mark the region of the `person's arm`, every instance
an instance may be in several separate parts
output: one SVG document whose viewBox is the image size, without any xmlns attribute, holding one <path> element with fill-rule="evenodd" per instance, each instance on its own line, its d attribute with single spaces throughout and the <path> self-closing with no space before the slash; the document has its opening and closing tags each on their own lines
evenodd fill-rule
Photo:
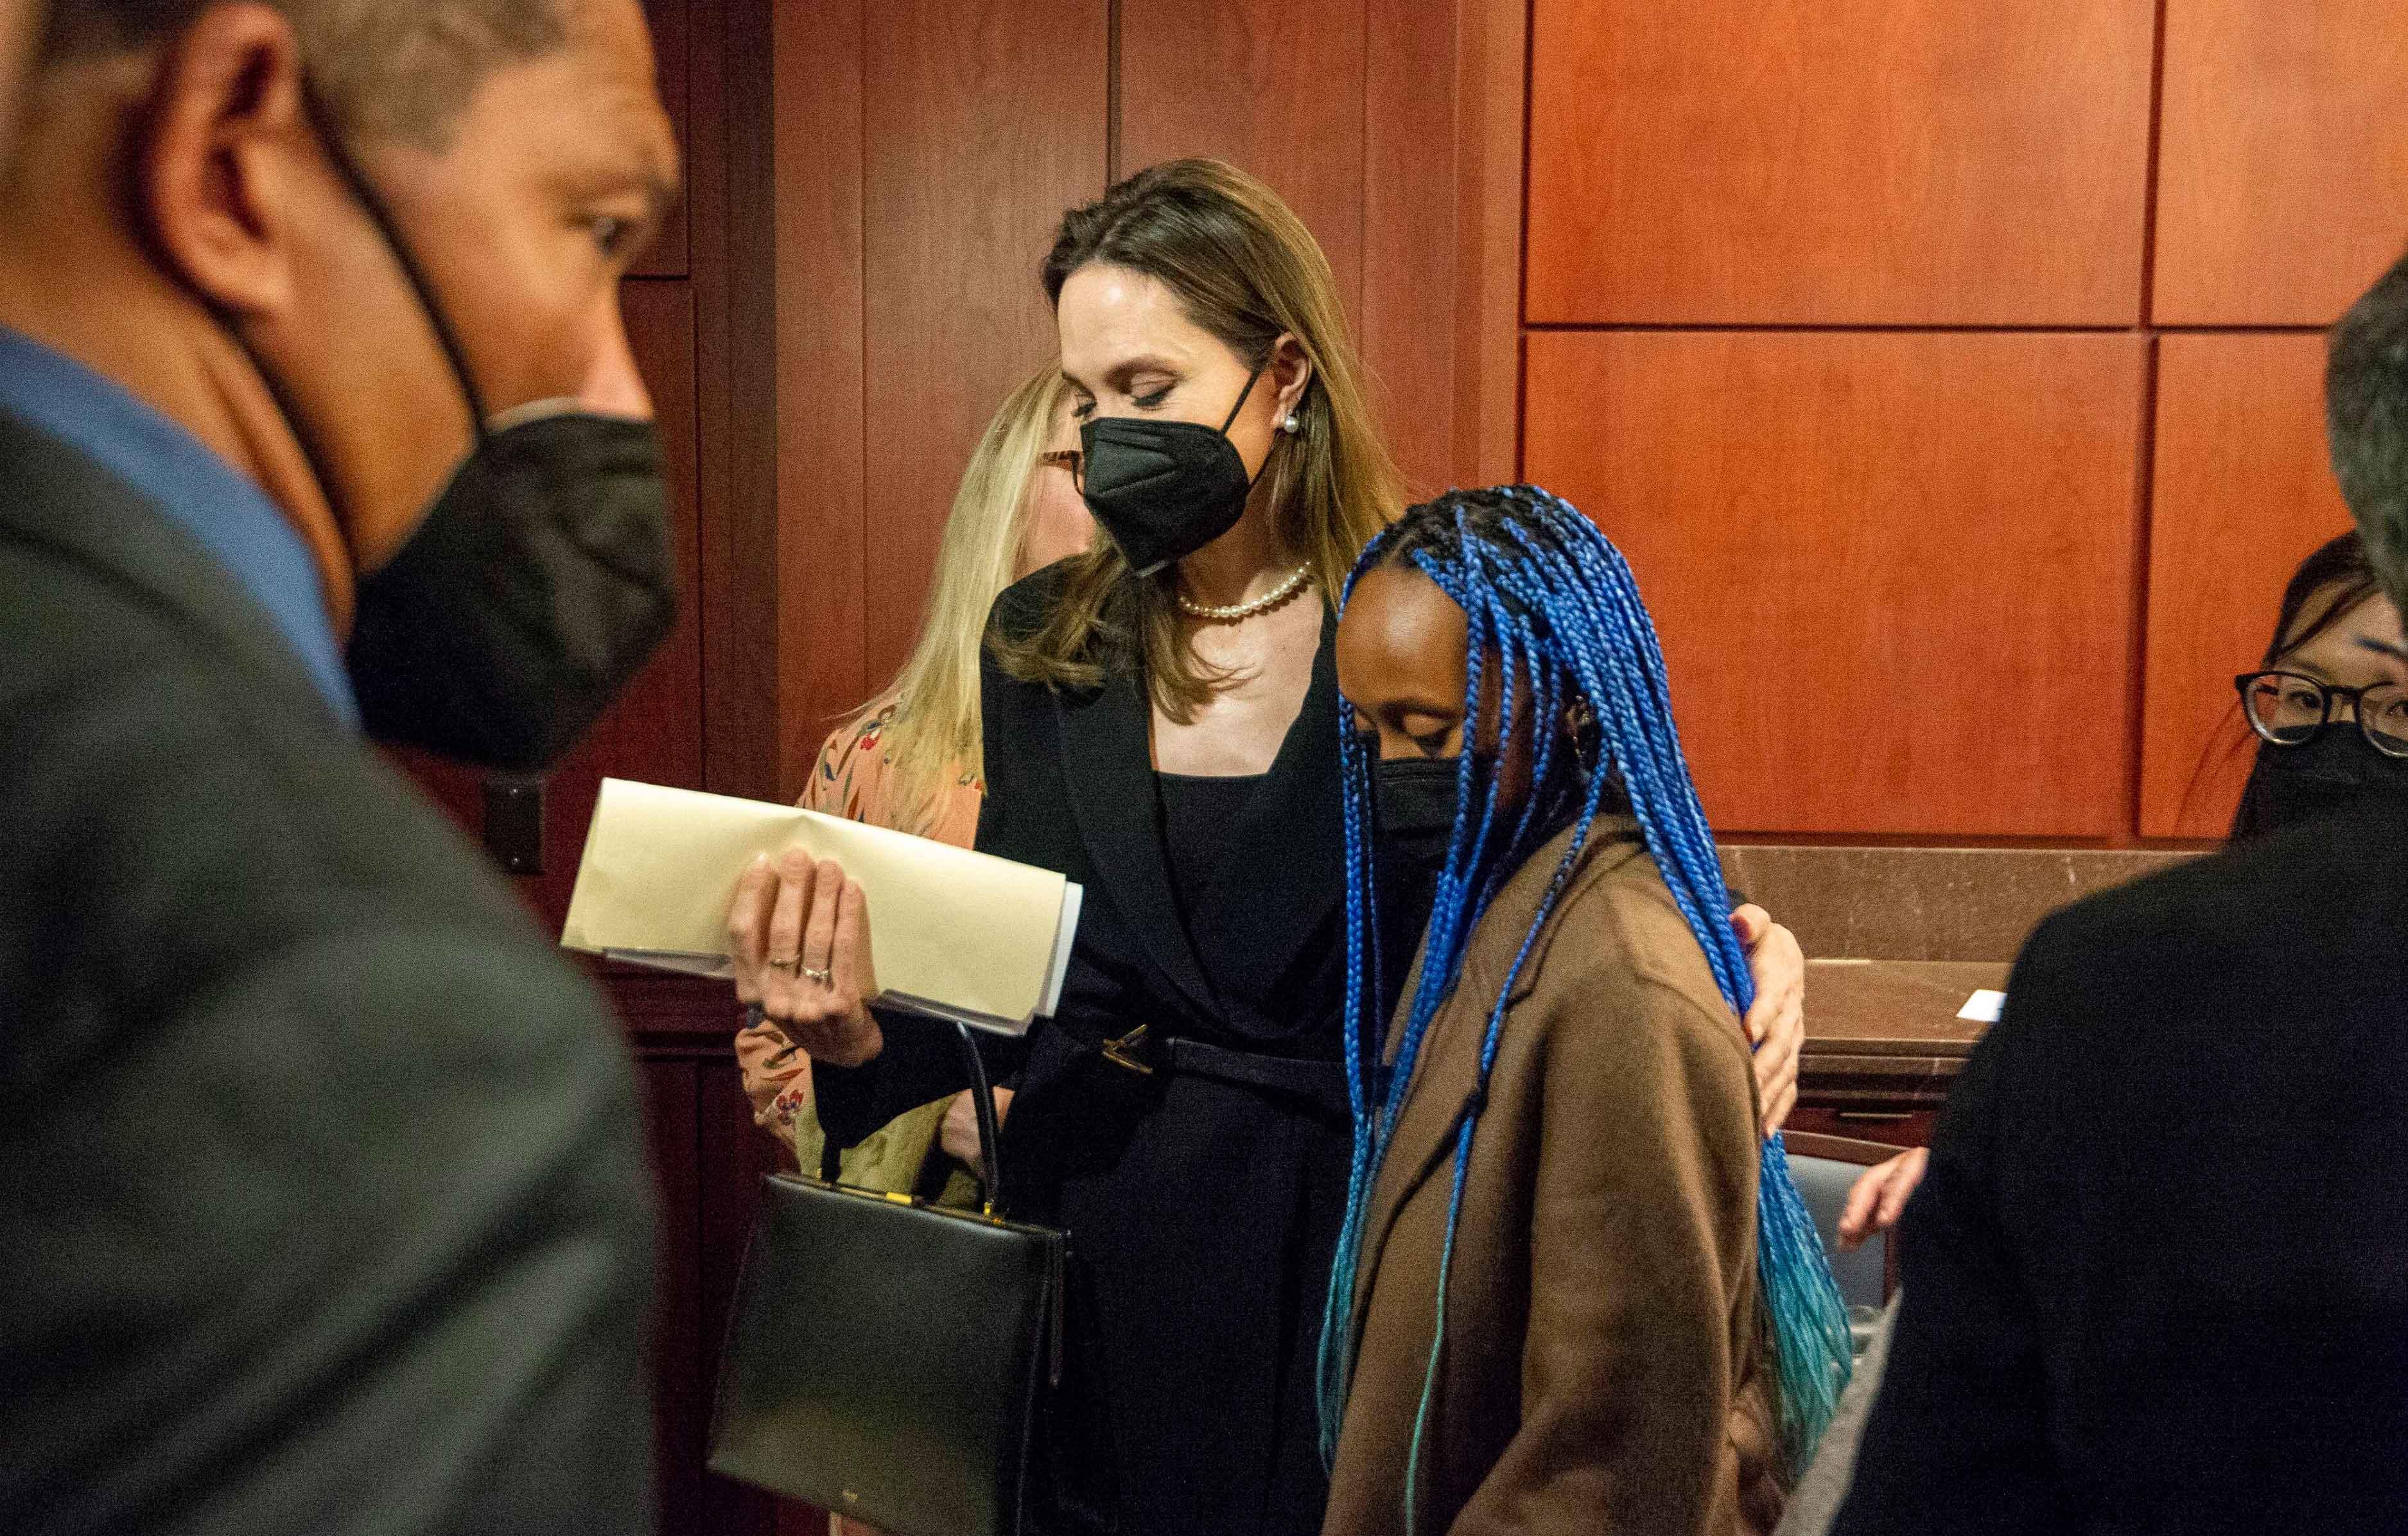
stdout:
<svg viewBox="0 0 2408 1536">
<path fill-rule="evenodd" d="M 775 1022 L 764 1017 L 737 1031 L 734 1048 L 744 1089 L 752 1108 L 754 1122 L 793 1148 L 797 1144 L 794 1120 L 812 1098 L 810 1059 Z M 852 817 L 858 806 L 854 782 L 858 746 L 865 732 L 877 727 L 883 718 L 874 707 L 863 716 L 840 725 L 826 737 L 797 804 L 804 809 L 825 814 Z"/>
<path fill-rule="evenodd" d="M 1832 1529 L 1837 1536 L 1922 1536 L 1928 1532 L 2006 1533 L 2071 1529 L 2055 1485 L 2046 1431 L 2046 1391 L 2036 1312 L 2002 1228 L 1998 1183 L 2000 1140 L 2027 1122 L 2010 1096 L 2016 1046 L 2047 1013 L 2079 997 L 2055 985 L 2054 925 L 2042 925 L 2014 969 L 2005 1015 L 1976 1047 L 1954 1087 L 1930 1148 L 1926 1175 L 1899 1227 L 1904 1290 L 1886 1372 L 1868 1423 L 1850 1495 Z"/>
<path fill-rule="evenodd" d="M 1753 1065 L 1756 1082 L 1762 1132 L 1768 1138 L 1782 1128 L 1796 1103 L 1804 1029 L 1805 957 L 1795 935 L 1759 906 L 1744 902 L 1732 911 L 1731 923 L 1745 953 L 1756 996 L 1742 1022 L 1754 1051 Z"/>
<path fill-rule="evenodd" d="M 1556 989 L 1541 1099 L 1543 1136 L 1532 1216 L 1532 1273 L 1521 1428 L 1453 1528 L 1456 1536 L 1577 1531 L 1666 1536 L 1721 1529 L 1729 1513 L 1730 1405 L 1739 1364 L 1732 1357 L 1733 1306 L 1749 1283 L 1758 1142 L 1748 1069 L 1728 1016 L 1657 982 L 1622 980 L 1606 990 L 1632 1006 L 1598 1010 L 1595 985 Z"/>
<path fill-rule="evenodd" d="M 874 1058 L 850 1067 L 814 1060 L 811 1091 L 821 1125 L 833 1146 L 851 1147 L 900 1114 L 939 1098 L 960 1095 L 971 1085 L 953 1025 L 873 1009 L 884 1043 Z M 982 654 L 982 718 L 986 724 L 984 774 L 988 789 L 980 805 L 975 848 L 1012 858 L 1007 798 L 1017 777 L 1010 758 L 1010 743 L 999 740 L 996 724 L 1008 713 L 996 706 L 1004 677 L 990 654 Z M 991 1084 L 1011 1082 L 1027 1058 L 1028 1041 L 973 1032 Z M 1041 1019 L 1031 1029 L 1047 1027 Z"/>
<path fill-rule="evenodd" d="M 1869 1238 L 1894 1228 L 1924 1176 L 1928 1158 L 1928 1148 L 1912 1148 L 1865 1170 L 1855 1182 L 1846 1198 L 1837 1226 L 1837 1241 L 1842 1251 L 1854 1251 Z"/>
</svg>

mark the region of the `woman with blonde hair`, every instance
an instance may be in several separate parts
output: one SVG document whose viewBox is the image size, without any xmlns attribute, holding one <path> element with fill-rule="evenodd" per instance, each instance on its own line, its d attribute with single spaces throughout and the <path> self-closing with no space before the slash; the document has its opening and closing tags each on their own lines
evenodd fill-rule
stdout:
<svg viewBox="0 0 2408 1536">
<path fill-rule="evenodd" d="M 1095 527 L 1076 490 L 1068 463 L 1068 388 L 1051 362 L 1016 385 L 986 427 L 965 469 L 942 536 L 922 629 L 911 653 L 892 684 L 828 734 L 799 803 L 807 809 L 967 846 L 971 842 L 983 793 L 979 701 L 980 645 L 989 610 L 999 593 L 1027 573 L 1083 550 Z M 967 1095 L 920 1105 L 845 1152 L 840 1176 L 855 1187 L 920 1193 L 944 1203 L 970 1204 L 976 1187 L 962 1165 L 975 1157 L 975 1129 Z M 774 1022 L 740 1030 L 736 1052 L 757 1122 L 793 1148 L 802 1168 L 817 1172 L 824 1141 L 810 1105 L 810 1062 Z M 948 1157 L 929 1157 L 940 1139 Z"/>
<path fill-rule="evenodd" d="M 1352 1131 L 1340 1046 L 1347 964 L 1333 601 L 1359 550 L 1403 510 L 1398 477 L 1374 422 L 1328 263 L 1309 232 L 1266 186 L 1218 161 L 1154 165 L 1066 215 L 1042 271 L 1081 435 L 1080 489 L 1108 538 L 1010 587 L 996 604 L 982 668 L 986 797 L 976 846 L 1080 881 L 1086 901 L 1058 1010 L 1022 1041 L 989 1040 L 993 1069 L 1019 1073 L 1020 1094 L 1001 1144 L 1015 1215 L 1070 1234 L 1062 1379 L 1049 1404 L 1045 1531 L 1297 1536 L 1319 1529 L 1328 1485 L 1317 1444 L 1313 1363 L 1329 1265 L 1345 1203 Z M 873 941 L 859 892 L 835 865 L 798 860 L 745 875 L 728 918 L 738 989 L 811 1054 L 821 1121 L 841 1145 L 966 1080 L 953 1037 L 921 1021 L 871 1012 Z M 1803 969 L 1784 934 L 1771 991 L 1794 996 Z"/>
</svg>

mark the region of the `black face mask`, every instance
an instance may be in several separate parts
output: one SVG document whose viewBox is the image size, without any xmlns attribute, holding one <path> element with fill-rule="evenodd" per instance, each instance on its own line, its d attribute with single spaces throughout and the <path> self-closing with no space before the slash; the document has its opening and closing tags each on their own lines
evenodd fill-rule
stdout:
<svg viewBox="0 0 2408 1536">
<path fill-rule="evenodd" d="M 1412 758 L 1375 761 L 1372 772 L 1372 805 L 1376 855 L 1382 864 L 1395 863 L 1426 870 L 1433 882 L 1443 869 L 1451 846 L 1457 811 L 1460 758 Z"/>
<path fill-rule="evenodd" d="M 1197 423 L 1129 417 L 1090 419 L 1082 425 L 1082 496 L 1136 574 L 1145 577 L 1218 539 L 1239 522 L 1254 483 L 1226 431 L 1262 374 L 1257 367 L 1219 429 Z"/>
<path fill-rule="evenodd" d="M 673 624 L 676 599 L 666 532 L 667 510 L 657 435 L 647 423 L 563 412 L 485 436 L 397 556 L 362 582 L 348 663 L 366 729 L 380 739 L 409 742 L 475 765 L 515 771 L 538 771 L 564 754 L 630 680 Z"/>
<path fill-rule="evenodd" d="M 315 113 L 331 158 L 394 254 L 442 346 L 476 423 L 476 445 L 396 556 L 361 580 L 348 664 L 368 734 L 382 740 L 421 746 L 481 767 L 534 771 L 555 762 L 633 678 L 672 625 L 678 598 L 660 445 L 652 423 L 567 408 L 494 431 L 452 327 L 394 224 L 322 111 Z"/>
<path fill-rule="evenodd" d="M 2243 795 L 2232 835 L 2236 841 L 2281 831 L 2329 813 L 2378 789 L 2408 795 L 2408 759 L 2395 759 L 2376 750 L 2352 723 L 2337 722 L 2327 725 L 2315 738 L 2297 747 L 2278 747 L 2262 743 Z"/>
<path fill-rule="evenodd" d="M 1433 912 L 1438 883 L 1444 871 L 1457 816 L 1459 758 L 1411 758 L 1373 762 L 1371 793 L 1373 872 L 1385 983 L 1393 996 L 1384 1000 L 1390 1007 Z"/>
</svg>

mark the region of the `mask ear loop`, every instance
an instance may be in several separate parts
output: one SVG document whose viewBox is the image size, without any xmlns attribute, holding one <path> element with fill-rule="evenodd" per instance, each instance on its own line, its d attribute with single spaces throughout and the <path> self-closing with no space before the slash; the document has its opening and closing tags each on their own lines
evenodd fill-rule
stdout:
<svg viewBox="0 0 2408 1536">
<path fill-rule="evenodd" d="M 1226 418 L 1219 431 L 1225 437 L 1247 400 L 1268 366 L 1267 363 L 1258 366 L 1252 372 L 1244 388 Z"/>
<path fill-rule="evenodd" d="M 301 90 L 304 108 L 327 151 L 331 163 L 351 194 L 376 226 L 413 292 L 453 373 L 471 415 L 473 438 L 480 445 L 489 437 L 485 404 L 456 335 L 427 278 L 380 197 L 373 190 L 345 144 L 332 112 L 305 77 Z"/>
</svg>

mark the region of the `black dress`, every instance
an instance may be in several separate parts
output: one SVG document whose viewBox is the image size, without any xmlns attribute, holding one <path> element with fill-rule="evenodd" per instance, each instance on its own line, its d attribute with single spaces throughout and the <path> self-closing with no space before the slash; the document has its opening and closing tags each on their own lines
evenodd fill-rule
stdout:
<svg viewBox="0 0 2408 1536">
<path fill-rule="evenodd" d="M 1339 1061 L 1345 954 L 1333 621 L 1326 617 L 1309 695 L 1270 770 L 1257 779 L 1212 782 L 1155 775 L 1149 761 L 1150 707 L 1139 677 L 1125 670 L 1090 694 L 1061 695 L 986 668 L 982 696 L 987 785 L 977 847 L 1063 873 L 1086 886 L 1085 908 L 1060 1009 L 1024 1041 L 990 1040 L 991 1066 L 1019 1086 L 1001 1148 L 1012 1215 L 1065 1227 L 1071 1251 L 1066 1378 L 1049 1417 L 1050 1531 L 1157 1536 L 1317 1532 L 1326 1494 L 1318 1449 L 1312 1371 L 1330 1255 L 1342 1212 L 1350 1141 Z M 917 1020 L 891 1019 L 881 1058 L 860 1069 L 814 1069 L 820 1116 L 836 1142 L 853 1142 L 896 1113 L 962 1085 L 951 1035 Z M 1052 602 L 1059 573 L 1049 569 L 999 599 L 995 622 L 1025 633 Z M 1148 1035 L 1124 1054 L 1154 1069 L 1118 1065 L 1098 1048 L 1142 1026 Z"/>
</svg>

